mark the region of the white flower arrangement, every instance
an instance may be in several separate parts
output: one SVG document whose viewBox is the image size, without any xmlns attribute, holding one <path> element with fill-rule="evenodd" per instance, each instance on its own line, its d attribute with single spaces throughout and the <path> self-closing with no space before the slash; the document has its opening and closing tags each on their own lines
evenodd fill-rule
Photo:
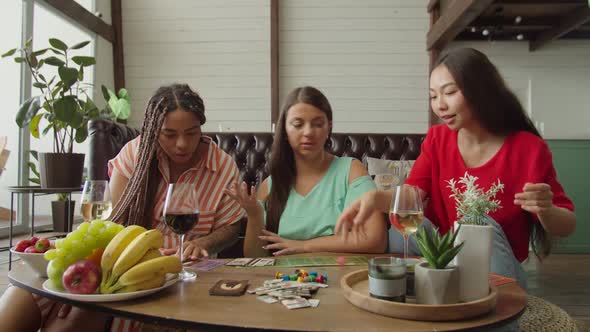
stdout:
<svg viewBox="0 0 590 332">
<path fill-rule="evenodd" d="M 471 176 L 466 171 L 464 176 L 460 178 L 458 182 L 454 179 L 448 180 L 447 183 L 452 192 L 451 196 L 456 202 L 457 215 L 460 223 L 467 224 L 486 225 L 486 215 L 501 208 L 500 200 L 494 199 L 498 192 L 503 192 L 504 186 L 499 180 L 495 183 L 485 192 L 475 183 L 479 177 Z"/>
</svg>

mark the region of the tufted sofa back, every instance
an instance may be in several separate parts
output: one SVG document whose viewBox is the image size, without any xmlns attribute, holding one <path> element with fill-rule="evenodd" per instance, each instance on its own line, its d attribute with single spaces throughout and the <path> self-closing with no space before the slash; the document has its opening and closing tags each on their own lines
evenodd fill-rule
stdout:
<svg viewBox="0 0 590 332">
<path fill-rule="evenodd" d="M 416 159 L 420 152 L 420 147 L 424 134 L 366 134 L 356 133 L 352 134 L 340 133 L 333 133 L 327 143 L 328 151 L 338 156 L 347 156 L 354 157 L 365 163 L 367 157 L 395 160 L 409 160 Z M 221 133 L 208 133 L 222 150 L 230 154 L 237 164 L 242 178 L 248 183 L 258 185 L 268 174 L 267 162 L 270 156 L 273 139 L 273 134 L 265 132 L 237 133 L 225 132 Z M 107 168 L 107 162 L 118 154 L 121 149 L 126 143 L 139 135 L 139 130 L 107 120 L 99 120 L 90 122 L 89 129 L 89 179 L 108 179 Z"/>
</svg>

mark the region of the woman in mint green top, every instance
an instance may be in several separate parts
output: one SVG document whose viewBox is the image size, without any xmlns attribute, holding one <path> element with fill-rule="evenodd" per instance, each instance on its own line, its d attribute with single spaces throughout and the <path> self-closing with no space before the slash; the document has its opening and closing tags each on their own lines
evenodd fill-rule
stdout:
<svg viewBox="0 0 590 332">
<path fill-rule="evenodd" d="M 248 221 L 244 246 L 244 254 L 248 257 L 264 256 L 269 254 L 269 249 L 275 255 L 322 251 L 372 253 L 383 253 L 386 246 L 386 225 L 383 215 L 377 212 L 370 217 L 376 221 L 351 228 L 347 237 L 335 236 L 334 229 L 337 219 L 345 208 L 363 194 L 376 188 L 361 162 L 352 158 L 335 156 L 325 151 L 325 145 L 331 133 L 332 125 L 332 110 L 326 97 L 318 90 L 312 87 L 302 87 L 294 90 L 288 95 L 279 118 L 273 144 L 269 168 L 270 176 L 262 182 L 256 195 L 248 193 L 245 182 L 240 185 L 234 183 L 226 192 L 243 206 L 248 215 Z M 249 192 L 254 193 L 254 188 Z"/>
<path fill-rule="evenodd" d="M 278 231 L 279 236 L 295 240 L 305 240 L 322 236 L 334 235 L 335 220 L 341 215 L 342 211 L 363 194 L 376 188 L 374 183 L 368 175 L 358 177 L 349 184 L 349 174 L 354 157 L 338 157 L 334 156 L 326 174 L 313 188 L 307 195 L 303 196 L 292 188 L 286 205 L 281 216 Z M 272 179 L 270 176 L 267 180 L 267 187 L 271 188 Z"/>
</svg>

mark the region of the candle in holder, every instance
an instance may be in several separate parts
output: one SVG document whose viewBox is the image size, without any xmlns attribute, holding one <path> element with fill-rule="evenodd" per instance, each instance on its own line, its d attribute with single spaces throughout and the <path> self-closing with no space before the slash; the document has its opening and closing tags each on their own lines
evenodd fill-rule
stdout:
<svg viewBox="0 0 590 332">
<path fill-rule="evenodd" d="M 385 300 L 399 302 L 405 302 L 406 294 L 406 265 L 404 260 L 396 257 L 377 257 L 369 260 L 369 292 L 372 297 Z"/>
</svg>

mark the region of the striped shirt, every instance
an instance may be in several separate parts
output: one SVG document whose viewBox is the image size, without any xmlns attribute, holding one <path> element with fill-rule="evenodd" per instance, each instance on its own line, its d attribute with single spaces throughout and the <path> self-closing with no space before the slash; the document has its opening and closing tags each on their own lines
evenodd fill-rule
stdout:
<svg viewBox="0 0 590 332">
<path fill-rule="evenodd" d="M 186 234 L 185 240 L 191 240 L 206 235 L 219 228 L 236 222 L 245 216 L 245 212 L 235 200 L 222 192 L 227 187 L 233 182 L 238 180 L 239 172 L 234 160 L 213 142 L 210 137 L 202 136 L 202 140 L 209 145 L 206 157 L 201 160 L 193 167 L 181 174 L 176 183 L 186 183 L 193 184 L 200 210 L 199 220 L 193 229 Z M 158 185 L 154 208 L 152 227 L 161 231 L 164 236 L 164 248 L 175 248 L 179 246 L 178 236 L 169 229 L 163 221 L 163 210 L 166 196 L 166 192 L 170 179 L 169 160 L 163 149 L 157 148 L 158 167 L 163 180 Z M 116 157 L 108 162 L 109 177 L 115 169 L 126 178 L 130 179 L 136 163 L 140 137 L 137 137 L 125 145 Z"/>
<path fill-rule="evenodd" d="M 176 183 L 186 183 L 193 184 L 200 210 L 200 214 L 198 222 L 193 229 L 186 234 L 185 241 L 190 240 L 206 235 L 219 228 L 236 222 L 245 216 L 245 212 L 238 203 L 222 192 L 231 182 L 238 181 L 239 171 L 233 159 L 213 142 L 210 137 L 202 136 L 201 140 L 209 145 L 206 157 L 198 162 L 194 167 L 187 170 L 179 177 Z M 166 190 L 170 181 L 169 159 L 162 149 L 158 148 L 157 156 L 158 160 L 158 167 L 163 180 L 159 183 L 155 200 L 152 227 L 161 231 L 164 236 L 164 248 L 177 248 L 179 244 L 179 236 L 169 230 L 163 221 L 163 211 L 166 195 Z M 130 180 L 136 163 L 140 137 L 137 137 L 125 145 L 116 157 L 108 162 L 108 173 L 110 178 L 114 169 Z M 139 322 L 115 317 L 111 326 L 111 332 L 118 332 L 139 331 L 143 324 Z"/>
</svg>

